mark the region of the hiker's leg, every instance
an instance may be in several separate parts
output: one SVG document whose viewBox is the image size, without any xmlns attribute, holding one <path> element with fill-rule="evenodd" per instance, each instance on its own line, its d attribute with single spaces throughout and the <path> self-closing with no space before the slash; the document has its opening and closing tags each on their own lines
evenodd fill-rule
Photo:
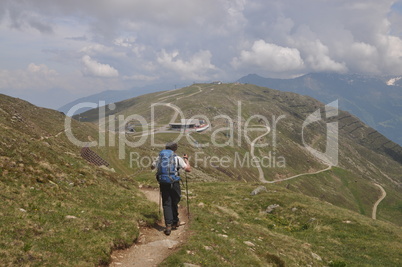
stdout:
<svg viewBox="0 0 402 267">
<path fill-rule="evenodd" d="M 171 185 L 169 184 L 160 184 L 160 188 L 162 195 L 162 201 L 164 216 L 165 221 L 165 225 L 172 224 L 173 222 L 172 204 L 172 200 L 170 192 L 171 190 Z"/>
<path fill-rule="evenodd" d="M 171 196 L 172 202 L 172 210 L 173 224 L 177 223 L 179 220 L 178 215 L 178 203 L 180 202 L 181 196 L 181 191 L 179 182 L 175 182 L 173 185 Z"/>
</svg>

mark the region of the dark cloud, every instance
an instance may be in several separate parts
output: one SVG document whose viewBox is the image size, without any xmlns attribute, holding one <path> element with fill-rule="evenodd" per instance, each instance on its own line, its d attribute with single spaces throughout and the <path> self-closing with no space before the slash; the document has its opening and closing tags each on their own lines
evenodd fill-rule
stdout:
<svg viewBox="0 0 402 267">
<path fill-rule="evenodd" d="M 47 23 L 45 23 L 41 21 L 34 18 L 32 18 L 28 20 L 28 22 L 29 26 L 35 29 L 36 29 L 42 33 L 49 34 L 53 33 L 53 29 L 51 25 Z"/>
</svg>

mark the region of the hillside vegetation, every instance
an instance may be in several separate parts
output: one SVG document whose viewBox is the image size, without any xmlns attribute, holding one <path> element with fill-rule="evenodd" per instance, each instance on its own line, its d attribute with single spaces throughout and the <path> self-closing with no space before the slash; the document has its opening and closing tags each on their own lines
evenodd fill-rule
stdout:
<svg viewBox="0 0 402 267">
<path fill-rule="evenodd" d="M 266 191 L 254 196 L 249 195 L 258 185 L 229 183 L 200 183 L 190 184 L 191 191 L 190 206 L 192 213 L 192 222 L 191 227 L 194 232 L 188 243 L 177 253 L 168 258 L 163 266 L 178 266 L 187 262 L 204 266 L 400 266 L 402 259 L 402 232 L 400 228 L 390 223 L 380 221 L 376 221 L 349 210 L 340 208 L 299 193 L 295 193 L 281 186 L 270 185 Z M 270 205 L 279 205 L 272 211 L 268 211 Z"/>
<path fill-rule="evenodd" d="M 0 198 L 2 202 L 0 209 L 0 256 L 3 266 L 92 266 L 109 261 L 111 249 L 126 246 L 134 241 L 138 235 L 139 222 L 152 224 L 158 218 L 157 207 L 145 201 L 134 180 L 97 167 L 83 160 L 80 156 L 80 148 L 73 145 L 64 134 L 64 115 L 56 111 L 39 108 L 18 99 L 0 95 Z M 82 140 L 97 139 L 96 126 L 73 123 L 76 137 Z"/>
<path fill-rule="evenodd" d="M 203 115 L 210 120 L 212 126 L 209 132 L 185 134 L 180 140 L 178 154 L 187 153 L 195 169 L 188 177 L 192 193 L 190 199 L 192 214 L 191 228 L 195 232 L 188 244 L 166 261 L 165 266 L 175 266 L 188 262 L 204 266 L 265 265 L 282 266 L 308 265 L 317 266 L 399 266 L 402 258 L 400 250 L 402 212 L 401 185 L 401 148 L 347 112 L 340 111 L 337 118 L 310 125 L 304 134 L 307 143 L 318 150 L 325 151 L 326 122 L 338 121 L 339 135 L 339 165 L 319 174 L 310 174 L 327 168 L 326 164 L 318 160 L 303 148 L 301 128 L 306 117 L 317 109 L 324 110 L 323 104 L 311 98 L 250 85 L 233 84 L 213 85 L 198 84 L 178 90 L 146 95 L 117 103 L 114 110 L 106 108 L 106 117 L 141 115 L 149 124 L 136 127 L 136 133 L 124 134 L 126 140 L 133 142 L 145 137 L 144 145 L 125 148 L 125 160 L 119 160 L 116 148 L 105 147 L 101 150 L 105 157 L 113 158 L 120 172 L 133 173 L 136 180 L 147 185 L 156 186 L 153 174 L 136 160 L 155 157 L 159 149 L 151 143 L 162 144 L 177 137 L 178 133 L 159 133 L 143 136 L 146 132 L 151 133 L 152 104 L 159 103 L 153 111 L 156 132 L 172 121 L 180 121 L 171 105 L 179 107 L 185 118 Z M 286 116 L 277 125 L 275 154 L 286 158 L 286 167 L 274 166 L 263 168 L 263 177 L 269 181 L 279 180 L 301 174 L 305 175 L 278 183 L 265 185 L 268 192 L 255 196 L 250 196 L 250 192 L 261 183 L 258 169 L 254 166 L 234 166 L 235 155 L 245 155 L 251 151 L 250 142 L 262 134 L 266 124 L 258 119 L 251 120 L 249 124 L 260 130 L 247 132 L 247 138 L 244 130 L 231 132 L 225 129 L 231 118 L 235 126 L 244 123 L 255 114 L 267 117 L 272 128 L 272 116 Z M 381 184 L 387 192 L 387 197 L 380 203 L 376 222 L 371 219 L 372 206 L 381 195 L 376 183 Z M 255 149 L 256 155 L 267 156 L 273 152 L 272 133 L 261 139 L 259 143 L 270 143 L 268 147 Z M 208 157 L 230 155 L 230 165 L 224 167 L 208 162 Z M 93 110 L 84 114 L 90 121 L 97 121 L 99 110 Z M 236 145 L 200 146 L 210 143 L 213 137 L 220 144 L 233 141 Z M 268 214 L 267 207 L 276 204 L 280 206 Z M 124 128 L 116 126 L 116 131 L 124 132 Z M 121 135 L 113 141 L 118 143 L 124 135 Z M 200 162 L 197 155 L 205 156 Z M 136 157 L 130 158 L 132 152 Z"/>
<path fill-rule="evenodd" d="M 158 218 L 157 206 L 146 201 L 138 189 L 139 185 L 157 187 L 154 175 L 149 169 L 152 160 L 167 141 L 175 139 L 180 133 L 165 131 L 167 123 L 181 120 L 179 108 L 184 118 L 201 117 L 208 120 L 212 127 L 206 132 L 184 134 L 179 141 L 178 154 L 188 153 L 194 171 L 183 177 L 189 181 L 190 227 L 192 235 L 187 243 L 165 261 L 162 265 L 175 266 L 190 263 L 206 266 L 399 266 L 402 259 L 402 239 L 401 148 L 346 112 L 340 111 L 337 117 L 326 120 L 323 104 L 311 98 L 252 85 L 230 84 L 196 84 L 181 89 L 144 95 L 80 114 L 82 122 L 73 121 L 72 127 L 75 137 L 84 142 L 105 140 L 105 145 L 91 148 L 105 159 L 116 172 L 87 163 L 80 156 L 80 148 L 69 141 L 64 130 L 65 115 L 55 111 L 39 108 L 20 100 L 0 95 L 0 151 L 1 197 L 4 203 L 0 209 L 1 235 L 0 254 L 6 265 L 85 266 L 109 263 L 111 250 L 131 245 L 138 235 L 138 225 L 152 225 Z M 301 137 L 314 149 L 325 153 L 327 128 L 325 124 L 338 120 L 339 132 L 339 166 L 330 166 L 307 151 Z M 381 184 L 388 196 L 380 203 L 376 220 L 371 220 L 371 208 L 380 196 L 380 190 L 374 183 Z M 301 130 L 306 117 L 319 109 L 324 120 L 313 123 Z M 261 168 L 248 161 L 253 155 L 267 159 L 267 165 Z M 125 126 L 127 122 L 134 126 L 135 132 L 126 133 Z M 249 195 L 257 186 L 266 186 L 259 194 Z M 99 114 L 103 108 L 106 120 L 99 123 Z M 181 205 L 186 205 L 184 190 Z M 290 180 L 284 179 L 302 174 Z"/>
<path fill-rule="evenodd" d="M 115 148 L 103 148 L 104 155 L 108 154 L 119 162 L 121 171 L 139 174 L 149 171 L 132 160 L 130 169 L 130 153 L 134 153 L 136 159 L 145 159 L 155 157 L 160 148 L 150 143 L 162 144 L 177 137 L 178 133 L 162 133 L 140 137 L 145 132 L 151 133 L 151 120 L 155 123 L 155 129 L 165 126 L 175 117 L 175 110 L 165 104 L 170 103 L 180 108 L 184 118 L 196 117 L 201 115 L 209 119 L 212 126 L 209 131 L 182 136 L 180 140 L 180 151 L 190 154 L 197 170 L 198 180 L 253 182 L 261 181 L 259 171 L 253 164 L 239 166 L 239 162 L 251 155 L 251 141 L 264 133 L 263 129 L 267 124 L 271 129 L 268 135 L 261 138 L 257 144 L 266 144 L 266 147 L 255 148 L 255 155 L 261 158 L 271 159 L 271 165 L 262 169 L 264 179 L 268 181 L 280 180 L 303 173 L 312 173 L 329 167 L 306 150 L 302 141 L 302 134 L 308 145 L 325 153 L 326 139 L 326 123 L 337 121 L 339 130 L 339 170 L 326 172 L 314 179 L 299 178 L 282 182 L 291 189 L 371 217 L 371 208 L 381 193 L 374 183 L 378 183 L 384 187 L 388 195 L 383 201 L 378 211 L 378 218 L 388 220 L 400 225 L 402 221 L 402 166 L 402 148 L 363 123 L 349 113 L 342 111 L 336 117 L 325 120 L 324 105 L 312 98 L 251 85 L 235 84 L 212 85 L 208 84 L 196 84 L 179 90 L 150 94 L 117 103 L 115 109 L 106 108 L 106 118 L 123 116 L 125 118 L 134 115 L 142 116 L 148 124 L 133 134 L 127 134 L 124 138 L 131 142 L 137 142 L 140 138 L 144 138 L 144 145 L 131 147 L 126 146 L 124 160 L 117 160 L 116 148 L 119 140 L 116 132 Z M 319 108 L 324 120 L 313 123 L 302 129 L 302 125 L 306 118 Z M 220 158 L 229 156 L 229 164 L 225 166 L 216 163 L 211 165 L 211 159 L 214 155 Z M 99 111 L 95 109 L 83 114 L 90 121 L 97 122 Z M 234 132 L 225 129 L 233 122 Z M 266 123 L 259 117 L 252 119 L 256 115 L 268 118 Z M 285 160 L 285 168 L 278 163 L 281 159 Z M 151 105 L 158 103 L 152 112 Z M 220 146 L 212 145 L 214 139 Z M 124 128 L 119 130 L 117 125 L 117 131 L 124 132 Z M 181 121 L 179 115 L 175 121 Z M 209 146 L 202 147 L 202 143 Z"/>
</svg>

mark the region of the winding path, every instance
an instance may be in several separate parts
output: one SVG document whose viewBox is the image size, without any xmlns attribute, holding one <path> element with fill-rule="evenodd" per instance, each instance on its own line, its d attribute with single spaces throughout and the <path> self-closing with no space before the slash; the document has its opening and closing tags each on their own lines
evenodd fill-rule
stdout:
<svg viewBox="0 0 402 267">
<path fill-rule="evenodd" d="M 321 173 L 330 170 L 332 167 L 332 165 L 328 165 L 328 167 L 322 170 L 316 171 L 318 172 L 308 173 L 303 173 L 299 174 L 289 177 L 272 181 L 267 181 L 264 176 L 263 170 L 259 163 L 258 165 L 257 163 L 257 168 L 259 172 L 259 180 L 263 183 L 275 183 L 293 179 L 299 177 L 306 175 L 312 175 Z M 385 190 L 384 189 L 381 185 L 375 183 L 376 186 L 380 188 L 381 192 L 381 194 L 379 198 L 375 203 L 372 210 L 372 219 L 376 220 L 377 210 L 377 208 L 380 203 L 386 196 L 387 195 Z M 255 145 L 258 140 L 270 133 L 270 129 L 267 125 L 266 127 L 267 131 L 263 134 L 254 139 L 251 143 L 251 148 L 250 153 L 253 159 L 255 156 Z"/>
<path fill-rule="evenodd" d="M 164 227 L 162 221 L 152 227 L 142 227 L 140 230 L 140 234 L 135 244 L 128 249 L 116 251 L 112 253 L 112 260 L 111 267 L 134 267 L 136 266 L 141 267 L 156 266 L 158 265 L 171 254 L 182 244 L 186 241 L 190 234 L 187 228 L 188 228 L 187 224 L 182 224 L 187 218 L 186 208 L 179 206 L 179 217 L 182 225 L 176 230 L 172 231 L 171 235 L 167 236 L 163 233 Z M 159 204 L 159 189 L 142 189 L 142 191 L 149 201 Z"/>
<path fill-rule="evenodd" d="M 375 183 L 376 186 L 380 188 L 381 192 L 381 196 L 380 197 L 375 203 L 373 207 L 372 214 L 372 219 L 376 220 L 377 208 L 379 204 L 386 196 L 386 192 L 382 186 L 378 184 Z"/>
<path fill-rule="evenodd" d="M 203 92 L 203 89 L 199 86 L 195 86 L 200 90 L 197 92 L 193 93 L 189 95 L 179 97 L 175 100 L 178 100 L 184 98 L 190 97 Z M 206 89 L 210 88 L 208 87 L 206 88 L 204 89 Z"/>
<path fill-rule="evenodd" d="M 311 175 L 318 174 L 329 170 L 333 167 L 330 165 L 328 167 L 322 170 L 316 171 L 318 172 L 308 173 L 303 173 L 299 174 L 289 177 L 285 178 L 272 181 L 267 181 L 264 183 L 273 183 L 280 182 L 293 179 L 301 176 L 307 175 Z"/>
<path fill-rule="evenodd" d="M 265 126 L 265 127 L 267 131 L 263 134 L 254 139 L 251 143 L 251 147 L 250 152 L 252 158 L 255 158 L 255 152 L 254 154 L 255 149 L 255 145 L 258 140 L 263 137 L 270 133 L 271 130 L 269 126 Z M 264 183 L 268 183 L 269 181 L 266 180 L 264 176 L 263 170 L 261 166 L 258 161 L 257 168 L 259 172 L 259 180 Z"/>
<path fill-rule="evenodd" d="M 308 175 L 318 174 L 329 170 L 333 167 L 330 165 L 326 168 L 322 170 L 316 171 L 318 172 L 308 173 L 303 173 L 299 174 L 289 177 L 272 181 L 268 181 L 265 179 L 262 167 L 258 164 L 257 163 L 257 168 L 259 172 L 259 180 L 263 183 L 275 183 L 293 179 L 301 176 Z M 266 126 L 267 132 L 266 132 L 263 134 L 254 139 L 251 144 L 251 149 L 250 153 L 253 159 L 255 156 L 255 152 L 254 154 L 255 146 L 256 142 L 261 138 L 265 136 L 270 133 L 270 127 Z"/>
</svg>

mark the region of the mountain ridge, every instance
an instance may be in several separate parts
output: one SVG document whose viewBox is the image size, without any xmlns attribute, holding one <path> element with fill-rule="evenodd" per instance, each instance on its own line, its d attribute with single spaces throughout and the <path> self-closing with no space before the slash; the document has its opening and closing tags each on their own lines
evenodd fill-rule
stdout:
<svg viewBox="0 0 402 267">
<path fill-rule="evenodd" d="M 328 103 L 338 99 L 341 108 L 352 113 L 361 119 L 366 123 L 400 145 L 402 144 L 402 136 L 399 134 L 402 130 L 402 119 L 400 114 L 402 114 L 402 80 L 395 78 L 391 86 L 387 84 L 393 77 L 380 77 L 367 75 L 353 74 L 317 73 L 313 73 L 290 79 L 281 79 L 265 78 L 255 74 L 250 74 L 239 79 L 238 82 L 244 83 L 248 83 L 271 88 L 283 91 L 288 91 L 311 96 L 323 102 Z"/>
<path fill-rule="evenodd" d="M 278 150 L 273 151 L 271 145 L 264 149 L 257 149 L 254 155 L 265 159 L 278 160 L 279 155 L 286 158 L 286 168 L 270 167 L 263 169 L 263 175 L 271 180 L 281 179 L 302 173 L 318 171 L 329 167 L 314 157 L 304 148 L 302 126 L 308 115 L 320 109 L 325 119 L 324 104 L 310 97 L 248 84 L 195 84 L 188 87 L 176 90 L 150 94 L 115 103 L 116 107 L 112 110 L 106 110 L 106 117 L 113 116 L 117 118 L 119 116 L 128 117 L 133 114 L 142 116 L 146 122 L 151 121 L 151 111 L 152 103 L 157 103 L 162 99 L 165 106 L 154 111 L 157 128 L 165 126 L 175 117 L 171 105 L 179 106 L 186 119 L 201 114 L 208 118 L 216 118 L 209 132 L 191 134 L 191 138 L 186 140 L 184 137 L 180 140 L 189 154 L 202 153 L 209 156 L 225 157 L 227 155 L 232 158 L 232 163 L 244 159 L 235 156 L 241 155 L 250 156 L 250 144 L 244 141 L 240 146 L 230 146 L 197 148 L 193 143 L 195 139 L 199 145 L 215 137 L 222 143 L 232 140 L 235 144 L 240 140 L 253 140 L 261 134 L 257 132 L 246 138 L 242 132 L 234 131 L 227 134 L 226 125 L 245 125 L 246 119 L 257 114 L 267 118 L 273 128 L 271 117 L 279 118 L 283 114 L 286 118 L 277 124 L 276 134 Z M 395 193 L 384 201 L 394 202 L 391 198 L 396 197 L 391 213 L 398 214 L 396 217 L 386 216 L 394 222 L 402 218 L 398 206 L 401 200 L 399 196 L 401 189 L 401 170 L 402 148 L 349 113 L 340 110 L 337 119 L 339 126 L 339 162 L 341 168 L 351 173 L 344 173 L 340 170 L 330 171 L 331 175 L 348 177 L 362 183 L 361 188 L 355 187 L 356 195 L 350 192 L 349 201 L 357 196 L 364 196 L 362 191 L 378 192 L 374 182 L 390 186 Z M 241 168 L 217 166 L 215 168 L 200 166 L 198 168 L 216 180 L 242 180 L 250 182 L 260 181 L 257 167 L 243 170 Z M 305 141 L 316 149 L 325 152 L 326 126 L 330 122 L 322 120 L 306 128 L 304 135 Z M 140 137 L 152 136 L 165 142 L 179 133 L 151 134 L 150 129 L 145 124 L 142 128 L 147 134 L 141 134 L 141 127 L 136 133 L 127 135 L 128 140 L 132 142 Z M 151 151 L 155 150 L 148 138 L 143 147 L 126 151 L 127 156 L 132 151 L 141 157 L 151 157 Z M 89 121 L 97 122 L 99 110 L 94 109 L 83 114 Z M 326 183 L 330 183 L 333 187 L 342 186 L 342 183 L 336 184 L 332 183 L 330 177 L 324 174 Z M 368 215 L 372 205 L 368 203 L 373 200 L 366 199 L 365 209 Z M 273 132 L 259 141 L 263 143 L 272 139 Z M 241 99 L 242 117 L 238 118 L 238 103 Z M 256 126 L 264 127 L 260 120 L 252 120 Z M 337 202 L 335 193 L 330 193 L 333 203 Z M 340 177 L 340 181 L 348 181 Z M 320 196 L 317 191 L 313 194 Z M 311 188 L 307 190 L 315 191 Z"/>
<path fill-rule="evenodd" d="M 99 108 L 85 112 L 86 122 L 72 121 L 73 133 L 81 142 L 105 139 L 105 145 L 91 148 L 115 168 L 116 173 L 87 164 L 79 155 L 80 148 L 69 141 L 64 127 L 65 116 L 60 112 L 36 107 L 26 102 L 0 95 L 1 153 L 0 164 L 3 205 L 0 210 L 1 254 L 9 265 L 33 264 L 77 266 L 90 262 L 106 264 L 110 261 L 110 251 L 117 247 L 124 248 L 133 243 L 138 234 L 137 224 L 152 226 L 157 218 L 157 206 L 147 204 L 137 189 L 140 185 L 158 188 L 155 178 L 147 165 L 160 149 L 151 143 L 162 144 L 177 137 L 179 133 L 163 132 L 151 134 L 152 104 L 159 103 L 153 112 L 156 131 L 175 119 L 176 110 L 172 106 L 181 110 L 186 118 L 203 114 L 211 120 L 211 131 L 185 135 L 180 139 L 178 153 L 189 153 L 194 172 L 187 174 L 191 189 L 190 198 L 192 220 L 189 225 L 194 236 L 166 261 L 168 265 L 190 263 L 211 265 L 246 264 L 250 265 L 313 264 L 319 266 L 337 266 L 332 264 L 397 264 L 399 259 L 401 208 L 401 164 L 391 157 L 399 158 L 400 148 L 347 112 L 339 111 L 339 166 L 330 168 L 307 151 L 302 140 L 315 149 L 325 152 L 327 124 L 334 120 L 322 120 L 310 125 L 302 132 L 303 121 L 318 109 L 325 119 L 325 105 L 313 98 L 252 85 L 220 84 L 195 84 L 178 90 L 147 94 L 104 107 L 106 120 L 105 132 L 99 131 Z M 304 172 L 304 177 L 267 185 L 267 192 L 250 197 L 250 192 L 260 185 L 258 170 L 252 162 L 250 166 L 238 166 L 216 162 L 213 157 L 250 157 L 251 141 L 262 135 L 268 123 L 273 130 L 276 121 L 276 150 L 273 150 L 273 131 L 255 142 L 260 145 L 266 143 L 268 147 L 256 147 L 253 154 L 258 157 L 267 159 L 282 156 L 286 159 L 286 166 L 263 167 L 264 178 L 274 181 Z M 388 194 L 378 207 L 377 221 L 371 220 L 371 211 L 380 194 L 374 182 L 382 185 Z M 134 126 L 135 133 L 126 133 L 115 120 L 120 115 L 130 120 Z M 241 127 L 241 131 L 227 132 L 228 121 Z M 143 144 L 131 147 L 128 142 L 136 142 L 143 137 L 147 138 Z M 124 141 L 125 159 L 120 159 L 120 142 Z M 267 212 L 267 204 L 280 205 L 272 213 Z M 140 115 L 148 124 L 138 125 Z M 199 146 L 211 142 L 209 147 Z M 219 146 L 212 144 L 213 137 Z M 255 245 L 250 251 L 250 243 Z M 248 248 L 250 253 L 243 255 Z"/>
</svg>

